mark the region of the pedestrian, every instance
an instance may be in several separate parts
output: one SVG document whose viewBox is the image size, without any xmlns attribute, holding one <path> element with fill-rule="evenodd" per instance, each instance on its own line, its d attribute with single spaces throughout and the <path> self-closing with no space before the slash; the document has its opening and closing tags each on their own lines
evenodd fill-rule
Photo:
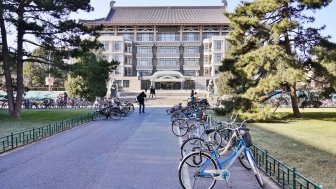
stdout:
<svg viewBox="0 0 336 189">
<path fill-rule="evenodd" d="M 148 96 L 153 98 L 154 93 L 154 89 L 152 85 L 150 88 L 150 96 Z"/>
<path fill-rule="evenodd" d="M 145 110 L 144 112 L 145 108 L 144 99 L 147 97 L 145 93 L 146 92 L 141 92 L 137 97 L 137 98 L 139 105 L 139 113 L 145 113 Z"/>
<path fill-rule="evenodd" d="M 145 88 L 145 93 L 147 93 L 147 88 Z"/>
<path fill-rule="evenodd" d="M 190 98 L 193 99 L 194 97 L 194 90 L 192 88 Z"/>
<path fill-rule="evenodd" d="M 153 89 L 153 95 L 151 96 L 156 96 L 155 89 L 154 87 Z"/>
</svg>

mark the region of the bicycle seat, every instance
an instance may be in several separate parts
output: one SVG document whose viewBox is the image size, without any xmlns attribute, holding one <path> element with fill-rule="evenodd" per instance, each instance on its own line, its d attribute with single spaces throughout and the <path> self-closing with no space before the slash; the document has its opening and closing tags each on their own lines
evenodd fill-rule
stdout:
<svg viewBox="0 0 336 189">
<path fill-rule="evenodd" d="M 205 129 L 204 131 L 207 135 L 217 130 L 215 129 Z"/>
</svg>

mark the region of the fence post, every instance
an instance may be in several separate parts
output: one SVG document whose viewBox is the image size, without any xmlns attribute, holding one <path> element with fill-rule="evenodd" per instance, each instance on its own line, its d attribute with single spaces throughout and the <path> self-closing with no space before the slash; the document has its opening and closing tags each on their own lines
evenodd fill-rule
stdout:
<svg viewBox="0 0 336 189">
<path fill-rule="evenodd" d="M 265 166 L 266 164 L 265 170 L 267 176 L 268 174 L 268 160 L 267 162 L 268 158 L 268 152 L 269 151 L 265 150 Z"/>
<path fill-rule="evenodd" d="M 33 126 L 33 141 L 35 141 L 35 128 Z"/>
<path fill-rule="evenodd" d="M 12 131 L 11 136 L 11 147 L 13 150 L 14 146 L 14 135 Z"/>
<path fill-rule="evenodd" d="M 296 170 L 294 166 L 293 171 L 293 189 L 296 189 Z"/>
</svg>

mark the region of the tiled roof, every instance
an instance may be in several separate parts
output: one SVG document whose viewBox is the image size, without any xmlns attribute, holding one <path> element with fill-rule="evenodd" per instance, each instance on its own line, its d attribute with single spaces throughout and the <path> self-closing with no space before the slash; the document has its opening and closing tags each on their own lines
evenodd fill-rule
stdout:
<svg viewBox="0 0 336 189">
<path fill-rule="evenodd" d="M 80 22 L 91 25 L 97 25 L 101 24 L 108 25 L 177 25 L 181 24 L 186 25 L 193 25 L 198 24 L 205 25 L 228 24 L 228 19 L 224 16 L 225 8 L 222 6 L 204 6 L 190 7 L 177 6 L 173 7 L 112 7 L 106 18 L 99 19 L 93 20 L 80 20 Z"/>
</svg>

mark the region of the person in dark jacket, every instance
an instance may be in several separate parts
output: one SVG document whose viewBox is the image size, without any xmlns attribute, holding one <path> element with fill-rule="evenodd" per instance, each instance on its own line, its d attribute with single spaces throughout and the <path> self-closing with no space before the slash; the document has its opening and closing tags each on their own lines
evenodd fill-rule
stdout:
<svg viewBox="0 0 336 189">
<path fill-rule="evenodd" d="M 139 113 L 146 113 L 144 112 L 145 108 L 144 99 L 147 97 L 145 93 L 146 92 L 141 92 L 137 97 L 137 99 L 139 103 Z"/>
</svg>

